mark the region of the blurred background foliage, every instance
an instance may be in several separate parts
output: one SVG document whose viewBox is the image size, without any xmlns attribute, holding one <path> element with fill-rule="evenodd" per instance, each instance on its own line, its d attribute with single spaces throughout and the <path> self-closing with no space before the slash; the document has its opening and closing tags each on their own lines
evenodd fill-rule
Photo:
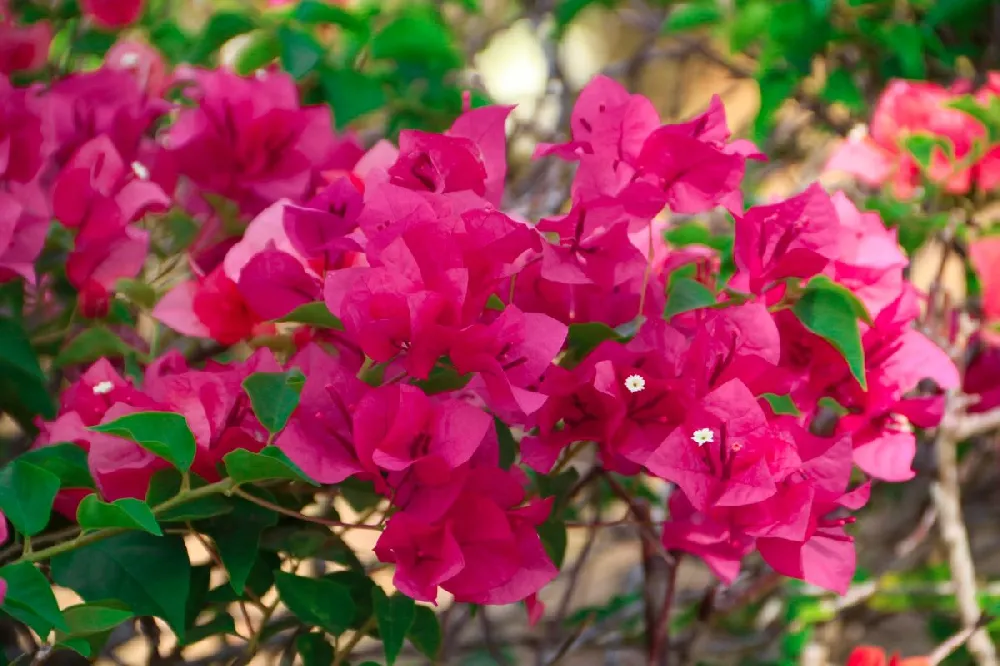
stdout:
<svg viewBox="0 0 1000 666">
<path fill-rule="evenodd" d="M 948 85 L 964 79 L 980 85 L 990 70 L 1000 69 L 1000 4 L 994 0 L 569 0 L 376 0 L 270 3 L 245 0 L 151 0 L 142 21 L 124 34 L 150 42 L 173 64 L 227 65 L 246 75 L 277 62 L 299 82 L 306 102 L 330 104 L 339 129 L 357 131 L 368 146 L 405 128 L 443 131 L 460 111 L 467 91 L 470 104 L 518 104 L 509 129 L 512 163 L 507 207 L 532 219 L 562 210 L 568 198 L 572 167 L 556 160 L 533 163 L 529 158 L 536 142 L 565 140 L 575 93 L 595 74 L 606 73 L 652 99 L 666 120 L 682 120 L 702 110 L 714 94 L 722 96 L 733 132 L 755 140 L 771 159 L 749 173 L 747 202 L 795 191 L 820 176 L 834 143 L 868 121 L 881 91 L 892 78 L 926 79 Z M 901 486 L 879 486 L 858 530 L 860 569 L 850 595 L 840 600 L 753 567 L 731 588 L 721 591 L 698 564 L 688 560 L 682 568 L 675 635 L 682 637 L 681 653 L 708 663 L 761 664 L 842 663 L 852 645 L 867 643 L 921 655 L 958 630 L 948 565 L 934 540 L 928 490 L 934 472 L 930 455 L 920 449 L 917 480 Z M 565 549 L 568 573 L 581 569 L 577 602 L 565 614 L 565 629 L 575 648 L 565 664 L 640 663 L 629 647 L 641 639 L 641 563 L 628 527 L 570 531 Z M 1000 616 L 1000 511 L 996 490 L 999 479 L 992 441 L 966 447 L 963 456 L 965 511 L 980 576 L 998 581 L 984 586 L 981 601 L 989 616 Z M 903 203 L 823 174 L 827 186 L 844 186 L 900 230 L 901 241 L 914 258 L 910 278 L 924 289 L 942 276 L 956 303 L 967 295 L 965 262 L 941 262 L 943 217 L 928 215 L 919 201 Z M 13 0 L 12 11 L 28 22 L 48 19 L 59 27 L 50 61 L 63 70 L 97 67 L 117 37 L 82 21 L 75 2 Z M 674 220 L 668 236 L 673 243 L 703 242 L 725 251 L 727 217 Z M 461 664 L 526 663 L 525 640 L 505 634 L 489 637 L 491 648 L 466 651 Z M 945 663 L 971 663 L 960 648 Z M 1000 638 L 1000 620 L 988 624 L 995 638 Z M 706 621 L 705 607 L 717 611 Z"/>
</svg>

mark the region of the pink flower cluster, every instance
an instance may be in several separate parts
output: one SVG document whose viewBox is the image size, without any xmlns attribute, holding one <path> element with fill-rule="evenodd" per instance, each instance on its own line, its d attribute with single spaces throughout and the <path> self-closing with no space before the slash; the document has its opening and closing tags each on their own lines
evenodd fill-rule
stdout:
<svg viewBox="0 0 1000 666">
<path fill-rule="evenodd" d="M 322 110 L 301 106 L 291 78 L 271 71 L 246 79 L 225 71 L 177 71 L 171 80 L 190 82 L 194 106 L 168 109 L 160 96 L 163 73 L 150 63 L 123 70 L 112 63 L 95 73 L 70 77 L 47 91 L 11 91 L 0 134 L 29 157 L 3 165 L 3 188 L 35 183 L 62 223 L 77 232 L 66 273 L 79 289 L 140 273 L 148 242 L 143 213 L 178 204 L 202 223 L 188 256 L 192 278 L 174 286 L 157 304 L 153 316 L 179 333 L 231 345 L 254 337 L 301 307 L 324 303 L 343 328 L 300 327 L 293 336 L 299 350 L 284 364 L 262 350 L 245 362 L 191 369 L 175 351 L 150 364 L 139 389 L 104 360 L 94 365 L 64 394 L 59 418 L 46 425 L 40 445 L 71 440 L 85 449 L 99 493 L 106 499 L 144 496 L 152 474 L 167 464 L 134 444 L 87 429 L 135 411 L 164 410 L 184 414 L 199 446 L 193 471 L 215 480 L 222 456 L 239 447 L 259 452 L 267 438 L 240 387 L 249 373 L 298 367 L 306 377 L 299 406 L 274 443 L 317 482 L 334 485 L 352 476 L 372 483 L 393 508 L 374 553 L 396 567 L 395 585 L 415 599 L 434 601 L 442 588 L 461 601 L 489 604 L 528 601 L 557 574 L 536 530 L 550 515 L 552 499 L 534 496 L 524 470 L 500 466 L 498 422 L 521 432 L 521 463 L 545 474 L 579 442 L 596 443 L 604 469 L 619 474 L 646 473 L 671 483 L 670 518 L 661 531 L 665 547 L 697 554 L 724 580 L 733 581 L 743 558 L 756 550 L 775 570 L 842 593 L 854 572 L 854 543 L 843 527 L 867 500 L 868 485 L 850 486 L 854 463 L 872 477 L 896 481 L 913 476 L 914 426 L 932 426 L 941 415 L 942 391 L 958 384 L 957 371 L 945 355 L 912 327 L 919 297 L 903 276 L 907 260 L 876 215 L 861 213 L 842 195 L 830 196 L 816 186 L 786 200 L 745 209 L 740 188 L 747 160 L 764 159 L 753 145 L 731 139 L 720 100 L 687 123 L 664 125 L 649 101 L 600 76 L 584 89 L 571 117 L 572 139 L 536 151 L 578 164 L 566 213 L 533 222 L 503 212 L 508 106 L 468 110 L 443 134 L 407 130 L 364 151 L 354 139 L 335 137 Z M 867 390 L 832 344 L 807 329 L 789 306 L 812 279 L 852 292 L 872 317 L 862 328 Z M 664 211 L 691 216 L 721 207 L 735 218 L 734 277 L 724 286 L 719 279 L 720 256 L 708 247 L 669 248 L 663 243 Z M 714 304 L 663 318 L 668 294 L 680 279 L 716 296 Z M 575 326 L 604 332 L 604 340 L 582 358 L 573 345 Z M 841 411 L 834 431 L 815 435 L 809 427 L 833 405 Z M 61 495 L 59 509 L 70 517 L 85 488 Z M 153 136 L 151 122 L 169 110 L 170 128 Z M 797 414 L 774 408 L 768 398 L 790 399 Z M 37 250 L 16 255 L 28 273 Z M 935 389 L 917 393 L 918 384 L 929 377 Z"/>
<path fill-rule="evenodd" d="M 967 194 L 973 187 L 989 192 L 1000 186 L 1000 145 L 990 145 L 988 129 L 971 115 L 952 107 L 951 103 L 963 96 L 972 94 L 976 102 L 987 107 L 997 103 L 1000 92 L 1000 73 L 992 72 L 983 86 L 972 92 L 969 82 L 961 82 L 949 88 L 931 82 L 895 80 L 886 87 L 879 99 L 867 131 L 853 135 L 837 149 L 826 166 L 827 170 L 845 172 L 872 186 L 889 185 L 897 198 L 910 198 L 925 177 L 951 194 Z M 941 142 L 932 149 L 926 174 L 906 145 L 907 138 L 920 134 Z"/>
</svg>

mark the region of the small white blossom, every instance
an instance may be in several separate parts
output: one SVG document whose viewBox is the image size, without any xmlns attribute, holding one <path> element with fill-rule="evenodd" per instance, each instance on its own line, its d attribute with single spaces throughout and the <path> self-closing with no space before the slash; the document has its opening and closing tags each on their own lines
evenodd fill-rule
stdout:
<svg viewBox="0 0 1000 666">
<path fill-rule="evenodd" d="M 96 395 L 101 395 L 106 394 L 110 392 L 114 389 L 114 384 L 110 381 L 103 381 L 93 386 L 93 393 Z"/>
<path fill-rule="evenodd" d="M 134 52 L 123 53 L 119 60 L 121 65 L 125 67 L 130 68 L 134 67 L 138 64 L 139 60 L 139 55 Z"/>
<path fill-rule="evenodd" d="M 141 163 L 136 161 L 131 164 L 132 170 L 139 179 L 144 180 L 148 180 L 150 176 L 150 173 L 147 167 Z"/>
<path fill-rule="evenodd" d="M 699 446 L 709 443 L 714 442 L 714 432 L 708 428 L 703 428 L 694 432 L 691 439 Z"/>
<path fill-rule="evenodd" d="M 630 375 L 625 380 L 625 386 L 630 393 L 636 393 L 645 389 L 645 381 L 643 377 L 639 375 Z"/>
</svg>

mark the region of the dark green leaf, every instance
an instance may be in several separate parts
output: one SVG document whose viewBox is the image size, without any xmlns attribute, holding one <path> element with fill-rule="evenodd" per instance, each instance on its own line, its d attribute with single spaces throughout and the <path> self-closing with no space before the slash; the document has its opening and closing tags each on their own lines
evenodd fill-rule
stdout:
<svg viewBox="0 0 1000 666">
<path fill-rule="evenodd" d="M 185 418 L 179 414 L 167 412 L 140 412 L 123 416 L 113 421 L 89 428 L 94 431 L 105 433 L 131 440 L 158 456 L 166 460 L 182 471 L 187 471 L 193 462 L 196 451 L 196 443 Z"/>
<path fill-rule="evenodd" d="M 673 6 L 663 27 L 663 31 L 669 33 L 686 31 L 719 23 L 723 16 L 721 7 L 713 0 L 701 0 Z"/>
<path fill-rule="evenodd" d="M 60 487 L 60 481 L 56 475 L 21 458 L 17 458 L 0 470 L 0 508 L 17 530 L 27 536 L 33 536 L 44 530 L 49 521 L 53 504 Z"/>
<path fill-rule="evenodd" d="M 280 56 L 282 67 L 297 80 L 304 77 L 314 70 L 324 57 L 324 49 L 311 35 L 305 32 L 281 26 L 278 31 L 278 40 L 280 44 Z"/>
<path fill-rule="evenodd" d="M 114 527 L 128 529 L 139 529 L 161 537 L 162 531 L 150 507 L 140 500 L 129 498 L 119 499 L 112 503 L 106 503 L 101 501 L 95 493 L 85 497 L 80 503 L 77 513 L 77 520 L 82 530 L 90 530 Z"/>
<path fill-rule="evenodd" d="M 261 549 L 282 553 L 300 560 L 316 558 L 336 563 L 354 570 L 363 570 L 363 565 L 352 548 L 343 541 L 341 537 L 322 526 L 314 524 L 300 523 L 282 525 L 266 530 L 261 537 Z"/>
<path fill-rule="evenodd" d="M 208 495 L 185 503 L 158 514 L 157 517 L 160 522 L 189 522 L 226 514 L 233 510 L 233 504 L 223 495 Z M 145 502 L 155 509 L 179 493 L 183 482 L 181 474 L 172 468 L 157 471 L 151 479 Z M 193 476 L 188 479 L 192 489 L 206 485 L 198 476 Z"/>
<path fill-rule="evenodd" d="M 113 332 L 101 326 L 96 326 L 85 330 L 71 340 L 62 350 L 53 362 L 56 368 L 62 368 L 67 366 L 91 363 L 101 358 L 120 358 L 132 353 L 136 353 L 135 348 L 129 345 Z"/>
<path fill-rule="evenodd" d="M 372 591 L 373 607 L 388 666 L 392 666 L 401 651 L 403 643 L 415 620 L 416 613 L 414 600 L 398 592 L 389 598 L 381 588 L 375 586 Z"/>
<path fill-rule="evenodd" d="M 250 34 L 245 43 L 241 44 L 233 62 L 233 68 L 239 74 L 246 76 L 266 66 L 279 57 L 281 47 L 277 35 L 267 30 L 257 30 Z"/>
<path fill-rule="evenodd" d="M 373 37 L 371 43 L 371 56 L 376 59 L 383 59 L 399 63 L 410 61 L 421 63 L 428 63 L 447 68 L 454 68 L 461 65 L 462 59 L 455 45 L 453 37 L 445 26 L 430 12 L 412 11 L 397 17 Z"/>
<path fill-rule="evenodd" d="M 58 477 L 62 488 L 94 488 L 94 483 L 89 470 L 86 451 L 74 444 L 68 443 L 59 443 L 31 450 L 21 455 L 19 459 L 42 468 Z"/>
<path fill-rule="evenodd" d="M 355 120 L 381 108 L 386 104 L 386 96 L 381 82 L 372 76 L 352 69 L 326 69 L 321 76 L 321 83 L 324 96 L 333 111 L 334 120 L 338 129 L 343 129 Z"/>
<path fill-rule="evenodd" d="M 48 580 L 31 562 L 21 562 L 0 568 L 0 576 L 7 584 L 7 592 L 0 609 L 32 628 L 44 640 L 53 629 L 66 630 L 67 625 Z"/>
<path fill-rule="evenodd" d="M 236 483 L 241 485 L 247 483 L 258 481 L 276 479 L 299 480 L 310 480 L 295 467 L 279 450 L 272 447 L 266 447 L 259 455 L 243 449 L 238 449 L 226 455 L 223 459 L 228 476 Z"/>
<path fill-rule="evenodd" d="M 741 52 L 746 51 L 748 47 L 767 33 L 767 25 L 771 19 L 773 6 L 771 0 L 751 0 L 739 8 L 732 21 L 728 21 L 730 51 L 735 52 Z"/>
<path fill-rule="evenodd" d="M 343 325 L 338 318 L 331 313 L 324 302 L 314 302 L 299 307 L 277 321 L 281 322 L 285 322 L 306 324 L 311 326 L 325 328 L 331 328 L 339 330 L 343 330 Z"/>
<path fill-rule="evenodd" d="M 258 555 L 261 534 L 264 530 L 277 524 L 278 518 L 277 513 L 246 500 L 236 500 L 232 513 L 211 522 L 205 529 L 214 541 L 229 575 L 230 585 L 237 594 L 242 595 L 247 584 L 248 578 Z M 258 489 L 253 492 L 264 492 Z"/>
<path fill-rule="evenodd" d="M 308 24 L 335 24 L 360 35 L 368 35 L 368 26 L 366 22 L 344 8 L 336 6 L 322 0 L 302 0 L 295 9 L 293 17 L 300 22 Z"/>
<path fill-rule="evenodd" d="M 346 571 L 340 571 L 325 575 L 324 579 L 334 582 L 348 589 L 356 610 L 354 619 L 351 625 L 352 629 L 358 630 L 362 629 L 373 615 L 373 589 L 377 586 L 363 570 L 350 570 Z"/>
<path fill-rule="evenodd" d="M 807 287 L 813 289 L 823 289 L 836 291 L 845 299 L 849 301 L 856 317 L 870 326 L 873 325 L 873 321 L 866 307 L 859 297 L 842 285 L 834 282 L 824 275 L 817 275 L 810 280 Z"/>
<path fill-rule="evenodd" d="M 230 614 L 224 611 L 220 611 L 210 619 L 202 624 L 198 624 L 188 629 L 186 639 L 182 645 L 191 645 L 209 637 L 226 634 L 231 635 L 237 635 L 234 618 Z"/>
<path fill-rule="evenodd" d="M 64 633 L 68 636 L 84 636 L 109 631 L 135 616 L 130 610 L 106 604 L 81 604 L 66 608 L 63 614 L 69 629 Z"/>
<path fill-rule="evenodd" d="M 333 662 L 334 656 L 334 651 L 333 647 L 322 634 L 312 633 L 299 635 L 295 642 L 296 650 L 302 661 L 303 666 L 328 666 Z"/>
<path fill-rule="evenodd" d="M 668 320 L 675 315 L 697 309 L 711 306 L 716 304 L 716 298 L 712 291 L 702 284 L 689 278 L 677 276 L 670 280 L 667 301 L 664 312 L 664 318 Z"/>
<path fill-rule="evenodd" d="M 850 110 L 855 111 L 862 111 L 865 106 L 865 100 L 862 92 L 855 81 L 853 75 L 848 70 L 839 68 L 833 70 L 828 76 L 825 86 L 821 94 L 822 98 L 830 103 L 840 103 Z"/>
<path fill-rule="evenodd" d="M 842 354 L 852 373 L 863 389 L 867 390 L 864 350 L 861 340 L 854 303 L 841 292 L 821 285 L 809 284 L 801 298 L 793 307 L 793 312 L 808 330 L 826 340 Z"/>
<path fill-rule="evenodd" d="M 347 588 L 329 580 L 302 577 L 280 571 L 275 573 L 275 581 L 281 600 L 299 619 L 308 624 L 319 627 L 334 635 L 339 635 L 349 628 L 355 615 L 355 605 Z"/>
<path fill-rule="evenodd" d="M 190 61 L 194 63 L 203 63 L 224 44 L 236 36 L 250 32 L 256 27 L 255 22 L 246 14 L 231 12 L 219 12 L 211 15 L 190 55 Z"/>
<path fill-rule="evenodd" d="M 568 542 L 567 528 L 564 522 L 550 518 L 544 523 L 538 526 L 537 530 L 548 555 L 557 568 L 561 568 L 564 561 Z"/>
<path fill-rule="evenodd" d="M 772 393 L 763 393 L 760 397 L 767 401 L 772 411 L 777 415 L 785 415 L 800 416 L 801 414 L 794 402 L 788 394 L 783 395 L 779 395 Z"/>
<path fill-rule="evenodd" d="M 426 606 L 416 605 L 414 619 L 406 637 L 418 650 L 433 661 L 437 658 L 442 642 L 442 631 L 437 616 L 433 610 Z"/>
<path fill-rule="evenodd" d="M 87 601 L 119 600 L 139 616 L 149 615 L 163 618 L 180 638 L 184 639 L 186 607 L 190 586 L 190 563 L 183 539 L 171 536 L 158 537 L 142 532 L 126 532 L 56 556 L 51 561 L 52 576 L 57 584 L 72 589 Z"/>
<path fill-rule="evenodd" d="M 926 66 L 923 51 L 923 37 L 919 27 L 911 23 L 894 22 L 887 25 L 882 34 L 882 38 L 890 53 L 894 55 L 900 66 L 900 73 L 907 78 L 926 78 Z"/>
<path fill-rule="evenodd" d="M 297 367 L 285 372 L 260 372 L 252 374 L 244 380 L 242 385 L 250 399 L 253 410 L 261 424 L 272 434 L 280 432 L 298 405 L 305 377 Z"/>
<path fill-rule="evenodd" d="M 56 405 L 48 393 L 45 375 L 42 371 L 37 358 L 20 324 L 11 319 L 0 316 L 0 366 L 0 412 L 6 411 L 28 431 L 35 431 L 32 421 L 34 416 L 40 415 L 49 420 L 55 417 Z"/>
<path fill-rule="evenodd" d="M 765 70 L 758 80 L 760 95 L 760 102 L 758 114 L 754 126 L 755 138 L 760 142 L 767 138 L 774 123 L 774 116 L 787 99 L 794 93 L 797 83 L 796 77 L 789 71 L 782 69 Z"/>
<path fill-rule="evenodd" d="M 495 426 L 499 443 L 499 463 L 502 469 L 510 469 L 515 460 L 517 451 L 517 445 L 513 435 L 510 429 L 503 421 L 494 416 Z"/>
</svg>

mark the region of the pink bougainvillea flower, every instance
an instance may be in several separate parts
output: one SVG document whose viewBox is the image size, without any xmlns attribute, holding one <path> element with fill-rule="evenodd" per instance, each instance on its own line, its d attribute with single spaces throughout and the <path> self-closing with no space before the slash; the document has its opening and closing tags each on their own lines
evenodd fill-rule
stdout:
<svg viewBox="0 0 1000 666">
<path fill-rule="evenodd" d="M 314 197 L 301 206 L 290 204 L 284 207 L 283 214 L 284 231 L 290 243 L 299 254 L 307 260 L 308 264 L 317 275 L 325 275 L 327 271 L 345 267 L 362 249 L 359 243 L 351 235 L 356 231 L 363 206 L 363 194 L 349 178 L 344 177 L 336 180 L 322 190 Z"/>
<path fill-rule="evenodd" d="M 419 389 L 408 385 L 391 384 L 372 390 L 360 400 L 354 412 L 353 421 L 354 440 L 358 458 L 365 468 L 372 471 L 403 472 L 410 470 L 421 484 L 439 485 L 449 480 L 451 472 L 469 461 L 492 427 L 492 420 L 486 412 L 458 400 L 433 401 Z"/>
<path fill-rule="evenodd" d="M 520 414 L 529 415 L 540 409 L 546 397 L 530 389 L 537 386 L 542 375 L 560 352 L 569 329 L 563 324 L 544 314 L 524 313 L 515 306 L 509 306 L 489 325 L 476 324 L 462 331 L 450 348 L 449 355 L 457 371 L 463 374 L 475 372 L 481 376 L 488 393 L 487 402 L 496 413 L 515 417 Z"/>
<path fill-rule="evenodd" d="M 981 308 L 986 319 L 990 321 L 1000 319 L 1000 236 L 989 236 L 969 243 L 969 256 L 980 282 L 981 296 Z"/>
<path fill-rule="evenodd" d="M 85 16 L 91 19 L 99 26 L 106 29 L 118 29 L 126 26 L 136 21 L 143 11 L 145 0 L 81 0 L 81 7 Z"/>
<path fill-rule="evenodd" d="M 166 145 L 176 159 L 179 171 L 204 192 L 222 196 L 235 202 L 242 214 L 253 216 L 283 197 L 299 202 L 310 194 L 321 165 L 326 165 L 337 146 L 328 107 L 300 107 L 295 83 L 289 75 L 279 72 L 266 72 L 260 77 L 242 77 L 222 69 L 212 71 L 179 67 L 176 79 L 192 83 L 187 92 L 198 104 L 181 111 L 166 137 Z"/>
<path fill-rule="evenodd" d="M 459 494 L 447 505 L 438 508 L 438 517 L 430 521 L 420 520 L 404 510 L 393 515 L 375 547 L 376 554 L 381 561 L 396 563 L 394 583 L 403 593 L 422 601 L 435 602 L 439 586 L 463 602 L 500 605 L 520 601 L 535 593 L 555 577 L 557 570 L 547 555 L 535 528 L 547 519 L 550 509 L 549 501 L 533 502 L 522 506 L 524 492 L 519 480 L 513 473 L 494 468 L 472 470 Z"/>
<path fill-rule="evenodd" d="M 149 240 L 149 232 L 129 225 L 107 235 L 96 237 L 78 237 L 76 246 L 67 259 L 66 270 L 67 278 L 74 287 L 81 289 L 90 282 L 99 284 L 107 290 L 111 290 L 119 279 L 135 277 L 141 270 L 148 256 Z"/>
<path fill-rule="evenodd" d="M 44 211 L 45 201 L 39 201 L 41 193 L 35 188 L 11 188 L 13 193 L 0 191 L 0 284 L 19 277 L 33 283 L 36 277 L 34 264 L 43 247 L 49 226 L 49 222 Z M 33 204 L 37 207 L 34 211 L 28 207 Z"/>
<path fill-rule="evenodd" d="M 838 253 L 838 217 L 830 198 L 818 185 L 813 185 L 800 194 L 775 204 L 758 206 L 750 209 L 744 215 L 736 217 L 734 258 L 738 271 L 732 282 L 734 287 L 759 294 L 772 283 L 787 278 L 808 278 L 821 272 Z"/>
<path fill-rule="evenodd" d="M 318 278 L 309 274 L 295 256 L 270 247 L 252 257 L 241 271 L 237 285 L 240 293 L 251 310 L 262 320 L 274 320 L 286 315 L 297 307 L 320 300 L 321 294 L 321 284 Z"/>
<path fill-rule="evenodd" d="M 901 293 L 904 281 L 903 272 L 908 263 L 908 259 L 899 246 L 896 229 L 887 229 L 878 214 L 873 212 L 861 213 L 843 192 L 836 192 L 832 198 L 839 220 L 838 235 L 840 248 L 835 260 L 826 268 L 826 274 L 839 283 L 847 287 L 863 302 L 871 316 L 875 317 Z"/>
<path fill-rule="evenodd" d="M 168 79 L 167 65 L 162 56 L 155 48 L 143 42 L 135 40 L 119 40 L 108 52 L 105 57 L 105 67 L 112 70 L 129 72 L 135 77 L 141 89 L 151 96 L 160 96 L 167 87 Z"/>
<path fill-rule="evenodd" d="M 935 183 L 943 185 L 948 192 L 960 194 L 969 191 L 972 169 L 960 168 L 951 161 L 960 162 L 971 152 L 974 142 L 985 135 L 985 129 L 969 115 L 947 106 L 955 93 L 935 83 L 894 80 L 884 90 L 876 106 L 868 132 L 854 134 L 835 152 L 826 166 L 826 170 L 845 172 L 873 186 L 890 183 L 896 196 L 903 199 L 912 196 L 921 179 L 921 168 L 905 147 L 906 136 L 916 133 L 942 139 L 949 147 L 950 156 L 939 147 L 934 147 L 927 175 Z"/>
<path fill-rule="evenodd" d="M 43 67 L 47 61 L 52 37 L 52 28 L 46 20 L 28 25 L 17 25 L 10 14 L 5 2 L 0 4 L 0 75 L 9 75 L 19 72 L 33 72 Z"/>
<path fill-rule="evenodd" d="M 846 666 L 930 666 L 931 662 L 927 657 L 918 657 L 900 658 L 897 653 L 893 653 L 887 660 L 885 651 L 880 648 L 868 646 L 861 646 L 854 649 L 847 659 Z"/>
<path fill-rule="evenodd" d="M 210 338 L 227 345 L 235 343 L 252 336 L 261 322 L 260 318 L 250 309 L 239 290 L 238 285 L 227 277 L 221 265 L 207 275 L 179 284 L 158 302 L 153 311 L 153 316 L 162 323 L 179 332 L 193 337 Z"/>
<path fill-rule="evenodd" d="M 25 184 L 35 179 L 43 165 L 46 151 L 45 145 L 49 128 L 43 121 L 45 105 L 37 96 L 28 90 L 12 86 L 0 72 L 0 182 L 9 181 Z"/>
<path fill-rule="evenodd" d="M 507 168 L 506 157 L 506 133 L 505 128 L 507 119 L 514 107 L 493 105 L 467 111 L 457 118 L 446 134 L 450 136 L 464 138 L 472 141 L 485 172 L 484 187 L 484 198 L 495 206 L 500 206 L 503 194 Z"/>
</svg>

